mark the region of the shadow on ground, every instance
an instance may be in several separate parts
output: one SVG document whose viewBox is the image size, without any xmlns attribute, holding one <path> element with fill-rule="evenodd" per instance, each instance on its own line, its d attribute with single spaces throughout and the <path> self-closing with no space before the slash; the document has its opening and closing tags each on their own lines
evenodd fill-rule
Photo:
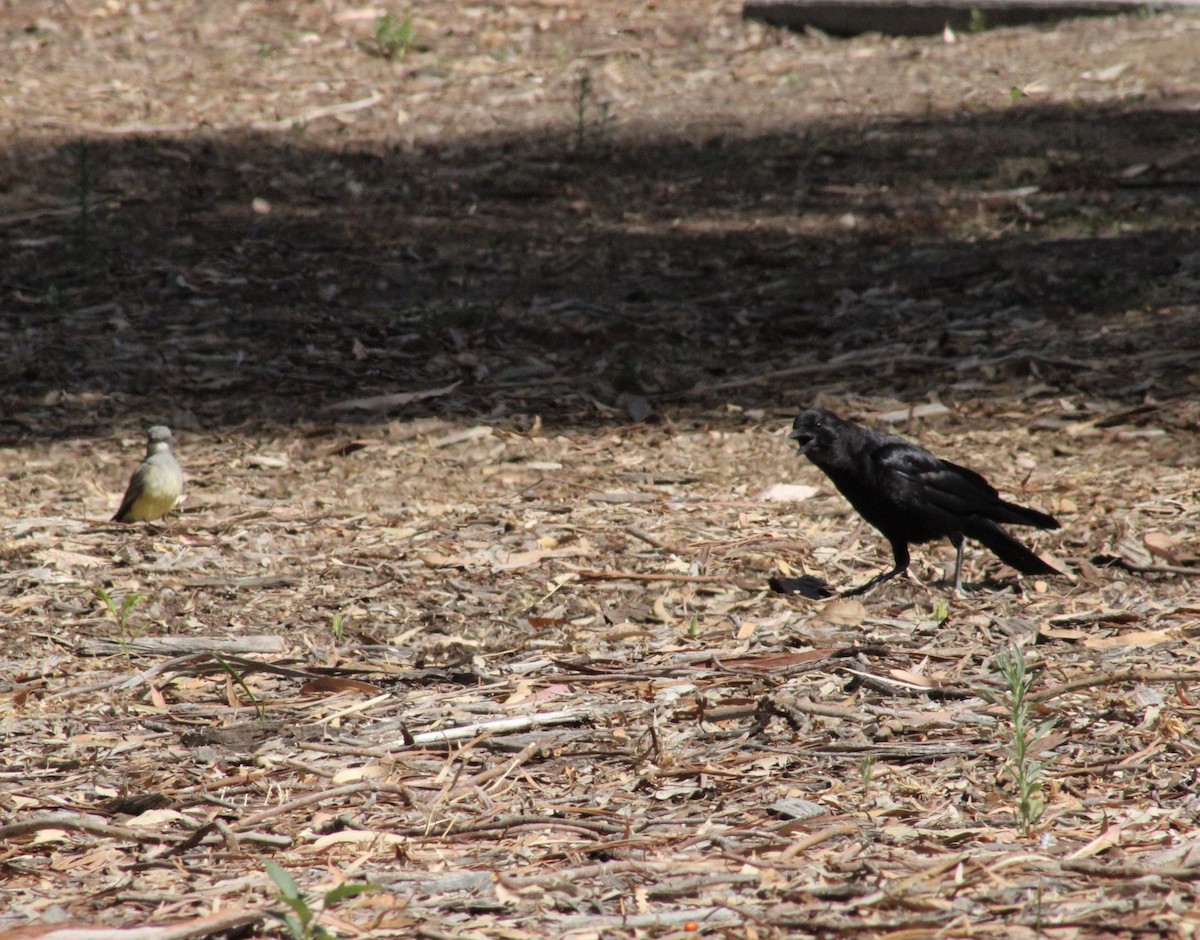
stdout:
<svg viewBox="0 0 1200 940">
<path fill-rule="evenodd" d="M 473 139 L 418 152 L 314 149 L 303 138 L 198 136 L 13 144 L 2 156 L 9 211 L 3 221 L 3 440 L 98 434 L 159 419 L 206 430 L 260 422 L 322 424 L 436 416 L 548 426 L 712 417 L 725 405 L 787 411 L 821 394 L 885 396 L 911 403 L 936 396 L 1077 394 L 1130 404 L 1194 392 L 1200 276 L 1198 115 L 1166 108 L 1114 111 L 1020 106 L 970 117 L 814 125 L 751 138 L 655 139 L 652 129 L 616 129 L 573 150 L 570 135 Z M 392 407 L 331 409 L 348 398 L 438 391 Z"/>
</svg>

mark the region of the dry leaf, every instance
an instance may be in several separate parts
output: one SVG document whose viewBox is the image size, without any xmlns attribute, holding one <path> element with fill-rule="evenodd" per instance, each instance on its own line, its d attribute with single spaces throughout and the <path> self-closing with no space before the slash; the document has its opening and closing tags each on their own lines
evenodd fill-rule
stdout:
<svg viewBox="0 0 1200 940">
<path fill-rule="evenodd" d="M 86 568 L 109 564 L 109 559 L 60 549 L 51 548 L 38 551 L 34 557 L 43 562 L 56 568 L 62 569 L 80 567 Z"/>
<path fill-rule="evenodd" d="M 757 499 L 769 502 L 797 502 L 810 499 L 819 494 L 820 490 L 816 487 L 807 485 L 779 483 L 769 487 L 758 494 Z"/>
<path fill-rule="evenodd" d="M 517 689 L 501 703 L 503 707 L 512 707 L 518 705 L 524 705 L 539 704 L 571 693 L 571 687 L 561 683 L 555 683 L 533 692 L 534 684 L 526 679 L 518 684 Z"/>
<path fill-rule="evenodd" d="M 1091 649 L 1106 649 L 1124 647 L 1133 647 L 1144 648 L 1156 646 L 1162 643 L 1174 642 L 1179 638 L 1169 630 L 1147 630 L 1145 631 L 1133 631 L 1109 637 L 1102 637 L 1090 636 L 1084 640 L 1084 645 Z"/>
<path fill-rule="evenodd" d="M 806 820 L 829 814 L 829 810 L 824 806 L 815 802 L 795 797 L 785 797 L 774 802 L 766 807 L 767 811 L 793 820 Z"/>
<path fill-rule="evenodd" d="M 303 695 L 322 695 L 357 692 L 369 696 L 379 694 L 384 690 L 369 683 L 354 679 L 338 677 L 321 677 L 302 684 L 299 692 Z"/>
<path fill-rule="evenodd" d="M 1092 635 L 1087 631 L 1079 629 L 1063 628 L 1051 626 L 1041 626 L 1038 630 L 1038 636 L 1053 640 L 1057 640 L 1065 642 L 1079 642 L 1087 639 Z"/>
<path fill-rule="evenodd" d="M 1148 549 L 1143 543 L 1132 536 L 1125 536 L 1120 539 L 1114 547 L 1118 555 L 1131 567 L 1136 569 L 1149 567 L 1154 563 L 1153 558 Z"/>
<path fill-rule="evenodd" d="M 66 830 L 50 828 L 42 828 L 35 833 L 31 844 L 36 845 L 55 842 L 66 842 L 70 840 L 70 836 Z"/>
<path fill-rule="evenodd" d="M 125 824 L 133 828 L 165 828 L 166 824 L 181 821 L 187 821 L 186 817 L 177 810 L 163 808 L 159 809 L 148 810 L 128 820 Z"/>
<path fill-rule="evenodd" d="M 563 618 L 554 618 L 531 616 L 527 618 L 527 621 L 532 628 L 540 630 L 552 627 L 561 627 L 566 626 L 571 622 Z"/>
<path fill-rule="evenodd" d="M 323 452 L 323 456 L 345 456 L 381 443 L 381 439 L 377 438 L 360 438 L 344 442 L 333 447 Z"/>
<path fill-rule="evenodd" d="M 888 424 L 893 424 L 913 419 L 937 416 L 951 413 L 951 409 L 943 404 L 939 403 L 925 403 L 914 406 L 890 411 L 878 416 L 878 421 Z"/>
<path fill-rule="evenodd" d="M 449 433 L 430 442 L 430 446 L 436 448 L 442 448 L 465 442 L 477 440 L 493 436 L 495 432 L 490 426 L 474 426 Z"/>
<path fill-rule="evenodd" d="M 491 548 L 480 555 L 472 556 L 468 561 L 485 565 L 495 572 L 506 572 L 534 566 L 547 559 L 575 557 L 586 554 L 590 547 L 581 539 L 579 543 L 569 548 L 559 549 L 534 549 L 518 552 L 509 552 L 497 547 Z"/>
<path fill-rule="evenodd" d="M 339 786 L 363 780 L 384 779 L 389 771 L 382 765 L 378 763 L 372 763 L 366 765 L 348 768 L 338 771 L 333 776 L 331 782 Z"/>
<path fill-rule="evenodd" d="M 419 553 L 417 557 L 426 566 L 431 568 L 454 567 L 463 567 L 468 561 L 462 556 L 449 556 L 433 550 Z"/>
<path fill-rule="evenodd" d="M 263 454 L 249 455 L 245 461 L 247 466 L 259 469 L 279 470 L 287 468 L 290 462 L 285 455 L 281 456 Z"/>
<path fill-rule="evenodd" d="M 404 844 L 409 840 L 405 837 L 388 832 L 368 830 L 345 830 L 316 838 L 311 844 L 299 846 L 294 850 L 305 854 L 319 853 L 338 846 L 369 846 L 381 849 L 391 846 Z"/>
<path fill-rule="evenodd" d="M 919 688 L 931 689 L 940 688 L 941 684 L 933 680 L 926 676 L 908 670 L 898 669 L 891 669 L 887 672 L 891 677 L 900 682 Z"/>
<path fill-rule="evenodd" d="M 826 603 L 819 609 L 822 619 L 835 624 L 850 626 L 861 625 L 866 616 L 866 608 L 862 602 L 853 598 L 837 598 Z"/>
<path fill-rule="evenodd" d="M 1151 531 L 1144 534 L 1142 540 L 1144 545 L 1151 555 L 1158 557 L 1173 565 L 1179 564 L 1179 553 L 1177 543 L 1166 533 L 1159 531 Z"/>
<path fill-rule="evenodd" d="M 768 671 L 782 671 L 799 665 L 803 665 L 829 658 L 836 650 L 828 648 L 823 648 L 794 653 L 784 653 L 737 657 L 720 660 L 728 668 Z"/>
<path fill-rule="evenodd" d="M 1126 62 L 1122 62 L 1097 71 L 1088 70 L 1082 73 L 1082 77 L 1086 80 L 1097 82 L 1107 82 L 1112 81 L 1119 77 L 1130 68 L 1130 63 Z"/>
</svg>

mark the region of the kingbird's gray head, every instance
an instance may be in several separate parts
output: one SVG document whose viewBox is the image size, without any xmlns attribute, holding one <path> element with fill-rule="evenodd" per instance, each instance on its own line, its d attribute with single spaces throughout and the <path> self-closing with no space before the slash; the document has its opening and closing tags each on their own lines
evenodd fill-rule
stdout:
<svg viewBox="0 0 1200 940">
<path fill-rule="evenodd" d="M 171 451 L 172 433 L 168 427 L 160 425 L 150 427 L 147 433 L 147 446 L 146 451 L 147 457 L 157 454 Z"/>
</svg>

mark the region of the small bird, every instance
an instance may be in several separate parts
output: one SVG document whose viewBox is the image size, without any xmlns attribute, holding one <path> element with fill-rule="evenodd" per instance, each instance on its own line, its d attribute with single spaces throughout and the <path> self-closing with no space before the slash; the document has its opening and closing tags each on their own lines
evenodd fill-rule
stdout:
<svg viewBox="0 0 1200 940">
<path fill-rule="evenodd" d="M 156 425 L 148 429 L 146 456 L 131 477 L 120 507 L 112 520 L 124 523 L 156 520 L 166 515 L 174 507 L 182 492 L 183 473 L 171 449 L 172 433 L 166 426 Z"/>
<path fill-rule="evenodd" d="M 1008 502 L 978 473 L 940 458 L 896 435 L 874 431 L 843 420 L 826 410 L 809 409 L 796 416 L 789 439 L 797 441 L 799 451 L 823 471 L 859 514 L 890 541 L 894 559 L 894 568 L 842 593 L 844 597 L 860 594 L 905 572 L 910 562 L 909 545 L 947 537 L 957 550 L 954 578 L 955 590 L 961 592 L 964 537 L 979 541 L 1007 564 L 1024 574 L 1057 574 L 1061 573 L 1008 534 L 999 523 L 1058 530 L 1060 523 L 1047 514 Z"/>
</svg>

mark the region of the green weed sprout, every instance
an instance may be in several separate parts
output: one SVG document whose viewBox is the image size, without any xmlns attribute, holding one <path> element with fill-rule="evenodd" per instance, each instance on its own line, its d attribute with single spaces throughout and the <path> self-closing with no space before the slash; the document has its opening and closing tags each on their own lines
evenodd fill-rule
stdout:
<svg viewBox="0 0 1200 940">
<path fill-rule="evenodd" d="M 320 912 L 314 910 L 302 893 L 294 879 L 277 863 L 264 859 L 262 865 L 278 890 L 279 898 L 287 907 L 289 911 L 271 911 L 270 915 L 282 923 L 292 940 L 336 940 L 336 936 L 315 921 Z M 325 893 L 322 899 L 322 910 L 329 909 L 344 900 L 378 888 L 376 884 L 365 882 L 346 882 Z"/>
<path fill-rule="evenodd" d="M 117 623 L 119 635 L 119 642 L 124 650 L 127 646 L 129 639 L 127 632 L 128 620 L 134 608 L 140 603 L 146 599 L 145 595 L 131 592 L 124 595 L 119 606 L 111 595 L 103 588 L 97 588 L 97 594 L 105 606 Z"/>
<path fill-rule="evenodd" d="M 1053 717 L 1039 722 L 1033 722 L 1028 696 L 1035 677 L 1029 674 L 1022 650 L 1014 644 L 1006 651 L 999 654 L 995 660 L 1007 687 L 1006 693 L 1000 694 L 984 691 L 981 696 L 990 703 L 1004 708 L 1009 719 L 1006 771 L 1013 783 L 1018 801 L 1017 806 L 1023 834 L 1027 835 L 1040 819 L 1045 809 L 1045 801 L 1042 791 L 1045 762 L 1034 759 L 1031 755 L 1034 746 L 1048 735 L 1057 720 Z"/>
<path fill-rule="evenodd" d="M 370 40 L 360 40 L 359 46 L 370 55 L 390 61 L 403 58 L 411 49 L 415 40 L 415 31 L 411 13 L 407 12 L 400 18 L 389 12 L 377 21 L 374 33 Z"/>
<path fill-rule="evenodd" d="M 213 657 L 227 674 L 242 690 L 249 699 L 256 711 L 260 721 L 266 721 L 265 707 L 257 696 L 251 690 L 245 680 L 243 675 L 235 669 L 220 655 L 213 653 Z"/>
</svg>

